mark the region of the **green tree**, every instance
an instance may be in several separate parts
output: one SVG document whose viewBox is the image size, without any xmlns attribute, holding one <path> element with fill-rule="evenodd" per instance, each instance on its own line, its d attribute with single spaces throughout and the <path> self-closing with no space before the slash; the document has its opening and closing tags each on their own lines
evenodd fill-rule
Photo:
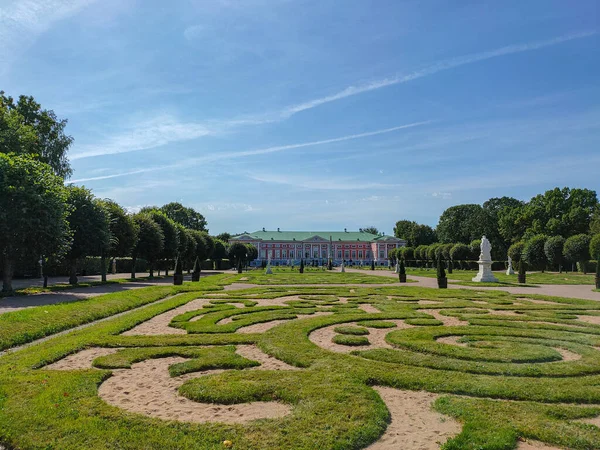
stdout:
<svg viewBox="0 0 600 450">
<path fill-rule="evenodd" d="M 469 245 L 469 247 L 471 254 L 471 258 L 475 260 L 479 260 L 480 252 L 481 254 L 481 239 L 476 239 L 472 241 L 471 241 Z"/>
<path fill-rule="evenodd" d="M 589 249 L 589 253 L 592 259 L 597 258 L 600 253 L 600 233 L 593 236 L 590 241 Z M 596 261 L 599 263 L 600 265 L 600 261 Z"/>
<path fill-rule="evenodd" d="M 177 257 L 184 259 L 189 245 L 190 245 L 189 236 L 184 226 L 178 223 L 175 223 L 177 234 L 177 240 L 178 244 L 177 249 Z M 183 263 L 182 266 L 183 268 Z"/>
<path fill-rule="evenodd" d="M 449 253 L 450 257 L 453 261 L 460 261 L 469 260 L 471 253 L 470 249 L 468 245 L 461 243 L 457 243 L 459 244 L 454 244 Z"/>
<path fill-rule="evenodd" d="M 594 235 L 599 234 L 600 234 L 600 205 L 598 205 L 595 209 L 590 220 L 590 234 Z"/>
<path fill-rule="evenodd" d="M 62 179 L 54 174 L 51 168 L 27 155 L 8 155 L 0 153 L 0 264 L 3 276 L 3 291 L 8 292 L 12 291 L 12 278 L 16 261 L 20 257 L 28 256 L 37 257 L 41 255 L 62 254 L 68 247 L 70 240 L 68 221 L 67 195 Z"/>
<path fill-rule="evenodd" d="M 413 247 L 421 245 L 429 245 L 434 243 L 438 240 L 436 232 L 434 229 L 427 225 L 421 224 L 416 224 L 412 230 L 408 244 Z"/>
<path fill-rule="evenodd" d="M 376 227 L 372 226 L 367 226 L 369 227 L 362 228 L 363 232 L 372 234 L 377 235 L 379 235 L 379 231 Z"/>
<path fill-rule="evenodd" d="M 397 221 L 394 227 L 394 236 L 400 239 L 403 239 L 407 241 L 407 245 L 415 245 L 411 241 L 413 230 L 417 223 L 413 221 L 405 220 Z"/>
<path fill-rule="evenodd" d="M 510 246 L 508 250 L 508 256 L 511 257 L 512 261 L 516 263 L 517 262 L 521 262 L 523 249 L 526 243 L 522 241 L 518 241 Z"/>
<path fill-rule="evenodd" d="M 100 201 L 108 213 L 109 218 L 110 245 L 107 253 L 102 248 L 101 257 L 101 269 L 102 281 L 106 281 L 106 266 L 105 257 L 108 256 L 113 258 L 130 256 L 138 238 L 139 229 L 132 216 L 128 214 L 122 207 L 115 202 L 109 199 L 105 199 Z"/>
<path fill-rule="evenodd" d="M 415 249 L 412 247 L 407 247 L 401 247 L 399 252 L 401 256 L 401 258 L 407 261 L 415 259 Z"/>
<path fill-rule="evenodd" d="M 466 204 L 451 207 L 445 210 L 440 217 L 436 232 L 441 243 L 457 243 L 459 242 L 467 244 L 473 240 L 479 238 L 486 233 L 483 208 L 479 205 L 475 204 Z"/>
<path fill-rule="evenodd" d="M 206 259 L 207 259 L 211 258 L 214 252 L 215 248 L 215 239 L 212 237 L 206 232 L 202 232 L 205 240 L 206 246 Z"/>
<path fill-rule="evenodd" d="M 132 217 L 139 228 L 138 240 L 132 251 L 132 271 L 131 278 L 135 280 L 136 262 L 138 257 L 148 260 L 150 276 L 154 277 L 154 268 L 162 253 L 164 242 L 164 236 L 161 227 L 152 218 L 148 213 L 138 213 Z"/>
<path fill-rule="evenodd" d="M 217 239 L 225 243 L 228 243 L 232 236 L 231 234 L 227 232 L 223 232 L 216 236 L 216 240 Z"/>
<path fill-rule="evenodd" d="M 540 270 L 543 272 L 547 263 L 547 259 L 545 251 L 545 244 L 548 238 L 547 235 L 539 234 L 526 241 L 522 253 L 522 257 L 532 268 Z"/>
<path fill-rule="evenodd" d="M 216 269 L 221 270 L 221 261 L 227 257 L 227 248 L 226 243 L 218 239 L 215 239 L 215 246 L 214 251 L 212 257 L 216 264 Z"/>
<path fill-rule="evenodd" d="M 565 242 L 563 252 L 565 259 L 573 263 L 578 262 L 581 270 L 586 274 L 587 266 L 587 262 L 590 258 L 589 248 L 591 239 L 587 234 L 580 234 L 569 237 Z"/>
<path fill-rule="evenodd" d="M 77 284 L 77 267 L 80 260 L 88 256 L 99 256 L 110 250 L 111 237 L 110 230 L 110 216 L 102 201 L 94 197 L 90 190 L 70 184 L 67 188 L 67 202 L 71 212 L 68 218 L 69 226 L 73 234 L 72 246 L 66 255 L 66 259 L 69 263 L 70 271 L 69 284 Z"/>
<path fill-rule="evenodd" d="M 563 255 L 563 251 L 565 240 L 562 236 L 555 236 L 548 238 L 544 246 L 544 250 L 548 263 L 552 267 L 556 267 L 562 272 L 563 261 L 564 261 Z"/>
<path fill-rule="evenodd" d="M 166 214 L 159 210 L 150 210 L 148 213 L 152 219 L 160 226 L 163 234 L 163 247 L 158 259 L 165 262 L 165 274 L 168 275 L 168 269 L 170 261 L 176 258 L 179 249 L 178 234 L 178 230 L 174 221 L 168 218 Z M 159 269 L 159 276 L 160 274 L 160 266 Z"/>
<path fill-rule="evenodd" d="M 242 267 L 246 260 L 248 250 L 246 246 L 240 242 L 236 242 L 229 247 L 228 255 L 230 260 L 236 265 L 238 269 L 238 273 L 242 273 Z"/>
<path fill-rule="evenodd" d="M 206 238 L 207 234 L 200 231 L 194 230 L 190 230 L 193 237 L 193 242 L 195 242 L 194 252 L 194 256 L 198 258 L 201 264 L 208 258 L 208 250 L 209 252 L 208 244 Z"/>
<path fill-rule="evenodd" d="M 68 178 L 72 172 L 67 156 L 67 152 L 73 141 L 72 137 L 65 134 L 67 119 L 58 119 L 52 110 L 43 110 L 40 105 L 30 96 L 22 96 L 15 102 L 13 98 L 5 95 L 3 91 L 0 91 L 0 116 L 8 110 L 10 120 L 16 120 L 36 137 L 32 140 L 26 139 L 27 145 L 11 145 L 5 145 L 1 123 L 3 118 L 0 118 L 0 152 L 5 153 L 30 154 L 41 161 L 50 165 L 55 174 L 63 178 Z"/>
<path fill-rule="evenodd" d="M 180 224 L 189 229 L 200 231 L 208 231 L 206 228 L 207 223 L 205 217 L 200 213 L 191 208 L 183 206 L 181 203 L 175 202 L 171 202 L 161 207 L 160 210 L 168 217 L 175 222 Z"/>
</svg>

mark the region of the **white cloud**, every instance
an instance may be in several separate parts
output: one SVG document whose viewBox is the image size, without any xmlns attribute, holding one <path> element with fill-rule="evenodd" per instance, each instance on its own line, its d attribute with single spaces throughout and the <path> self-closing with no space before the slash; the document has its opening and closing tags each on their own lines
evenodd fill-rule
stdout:
<svg viewBox="0 0 600 450">
<path fill-rule="evenodd" d="M 10 64 L 17 53 L 25 51 L 28 47 L 34 43 L 38 36 L 49 29 L 56 22 L 67 18 L 76 14 L 84 8 L 95 2 L 97 0 L 20 0 L 11 2 L 5 1 L 0 3 L 0 62 L 0 73 L 4 72 L 10 68 Z"/>
<path fill-rule="evenodd" d="M 502 56 L 535 50 L 559 44 L 568 41 L 588 37 L 597 34 L 596 30 L 570 34 L 543 41 L 536 41 L 524 44 L 511 45 L 488 51 L 442 60 L 418 70 L 402 75 L 397 75 L 357 86 L 350 86 L 335 94 L 291 106 L 281 111 L 281 116 L 285 118 L 290 117 L 295 114 L 321 105 L 348 97 L 398 84 L 404 83 L 440 72 L 461 66 Z"/>
<path fill-rule="evenodd" d="M 199 38 L 203 33 L 205 31 L 205 27 L 202 25 L 194 25 L 185 29 L 183 34 L 185 38 L 189 41 Z"/>
</svg>

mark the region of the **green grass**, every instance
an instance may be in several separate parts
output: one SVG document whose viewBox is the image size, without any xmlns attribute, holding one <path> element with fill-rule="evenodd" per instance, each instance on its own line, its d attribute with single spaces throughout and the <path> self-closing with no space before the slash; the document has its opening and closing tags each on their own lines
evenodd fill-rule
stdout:
<svg viewBox="0 0 600 450">
<path fill-rule="evenodd" d="M 550 272 L 532 272 L 527 274 L 527 285 L 544 284 L 571 285 L 584 285 L 594 284 L 594 274 L 562 273 L 562 274 Z M 477 273 L 477 271 L 463 270 L 453 270 L 453 274 L 447 273 L 448 280 L 456 280 L 469 283 L 463 285 L 472 285 L 479 286 L 488 285 L 485 283 L 472 283 L 472 279 Z M 517 283 L 517 275 L 506 275 L 506 273 L 501 271 L 494 271 L 494 276 L 498 279 L 500 283 L 511 286 L 525 286 Z M 436 273 L 435 269 L 425 270 L 427 269 L 421 269 L 407 268 L 407 275 L 422 276 L 436 278 Z M 499 284 L 490 284 L 492 286 Z"/>
<path fill-rule="evenodd" d="M 294 270 L 287 268 L 280 268 L 274 267 L 272 275 L 266 275 L 263 270 L 255 270 L 244 273 L 238 276 L 238 282 L 263 285 L 284 285 L 307 284 L 391 284 L 398 283 L 398 280 L 389 278 L 359 273 L 329 271 L 311 268 L 302 274 L 298 272 L 298 267 Z"/>
<path fill-rule="evenodd" d="M 424 390 L 440 394 L 433 408 L 460 421 L 463 430 L 444 444 L 443 449 L 504 450 L 515 449 L 519 439 L 528 438 L 571 449 L 600 448 L 600 429 L 578 420 L 600 415 L 600 326 L 580 320 L 581 315 L 600 316 L 600 302 L 530 295 L 526 298 L 551 300 L 556 303 L 538 303 L 500 291 L 440 290 L 394 284 L 386 287 L 319 286 L 266 286 L 234 291 L 221 291 L 222 286 L 240 279 L 238 275 L 221 275 L 181 287 L 161 286 L 122 292 L 75 303 L 33 308 L 0 324 L 0 336 L 6 323 L 13 328 L 3 337 L 41 335 L 120 312 L 126 313 L 0 356 L 0 446 L 23 449 L 200 449 L 223 448 L 222 441 L 231 440 L 235 449 L 323 449 L 354 450 L 365 448 L 381 437 L 390 421 L 390 412 L 372 386 L 387 386 L 399 389 Z M 212 422 L 195 424 L 155 419 L 115 408 L 98 397 L 98 386 L 116 370 L 128 370 L 135 362 L 177 355 L 188 359 L 168 367 L 171 378 L 216 369 L 224 372 L 189 379 L 178 389 L 181 395 L 195 401 L 229 405 L 257 401 L 278 401 L 291 406 L 291 413 L 285 417 L 239 424 Z M 334 353 L 309 341 L 311 331 L 333 326 L 337 333 L 388 327 L 386 339 L 391 348 L 348 349 L 353 353 Z M 175 315 L 170 326 L 193 333 L 145 336 L 121 335 L 139 324 L 198 298 L 211 299 L 202 309 Z M 47 365 L 91 346 L 119 348 L 118 352 L 97 358 L 91 363 L 98 369 L 63 371 L 42 369 Z M 256 370 L 261 364 L 234 352 L 239 344 L 255 344 L 265 353 L 292 366 L 298 370 Z M 371 334 L 336 334 L 334 341 L 347 346 L 368 344 Z M 243 326 L 283 319 L 278 325 L 262 333 L 243 334 L 235 331 Z M 445 326 L 422 309 L 437 309 L 445 317 L 460 319 L 464 325 Z M 380 313 L 366 313 L 359 307 L 365 303 L 375 306 Z M 301 275 L 310 281 L 333 274 L 309 273 Z M 414 325 L 410 328 L 396 328 L 392 320 Z M 563 360 L 563 353 L 578 358 Z M 267 299 L 280 299 L 274 306 Z"/>
<path fill-rule="evenodd" d="M 334 328 L 334 331 L 339 334 L 359 336 L 368 335 L 369 333 L 368 329 L 364 328 L 365 327 L 353 326 L 340 326 Z"/>
</svg>

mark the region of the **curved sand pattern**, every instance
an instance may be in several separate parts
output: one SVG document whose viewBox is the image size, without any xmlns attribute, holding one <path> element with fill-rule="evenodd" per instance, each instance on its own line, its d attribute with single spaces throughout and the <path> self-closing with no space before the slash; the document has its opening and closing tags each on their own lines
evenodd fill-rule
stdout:
<svg viewBox="0 0 600 450">
<path fill-rule="evenodd" d="M 558 447 L 550 446 L 538 441 L 526 440 L 528 441 L 520 441 L 517 446 L 515 450 L 562 450 Z"/>
<path fill-rule="evenodd" d="M 440 314 L 439 310 L 433 309 L 419 309 L 418 311 L 428 314 L 432 316 L 439 321 L 443 322 L 443 326 L 461 326 L 468 325 L 468 322 L 460 320 L 458 318 L 451 316 L 447 316 Z"/>
<path fill-rule="evenodd" d="M 368 328 L 370 334 L 363 336 L 369 339 L 370 345 L 360 346 L 349 346 L 337 344 L 331 341 L 337 334 L 334 330 L 337 326 L 353 324 L 351 322 L 343 324 L 337 324 L 317 329 L 309 334 L 309 340 L 318 346 L 327 350 L 339 353 L 349 353 L 355 350 L 361 350 L 379 348 L 394 348 L 385 341 L 385 336 L 392 331 L 408 328 L 412 328 L 414 326 L 406 324 L 403 320 L 397 319 L 395 320 L 385 320 L 396 324 L 396 328 L 379 329 L 375 328 Z M 356 325 L 363 326 L 359 323 L 353 323 Z"/>
<path fill-rule="evenodd" d="M 94 368 L 92 365 L 93 360 L 99 357 L 110 355 L 122 349 L 120 348 L 103 348 L 95 347 L 93 348 L 85 349 L 76 353 L 67 356 L 51 364 L 45 366 L 41 369 L 54 370 L 88 370 Z"/>
<path fill-rule="evenodd" d="M 366 449 L 370 450 L 394 450 L 398 449 L 425 450 L 437 450 L 447 439 L 461 432 L 461 424 L 454 419 L 436 412 L 431 408 L 431 404 L 437 399 L 438 395 L 430 392 L 401 390 L 385 387 L 374 387 L 385 403 L 391 414 L 391 421 L 382 437 Z"/>
<path fill-rule="evenodd" d="M 170 327 L 169 325 L 172 319 L 178 315 L 197 310 L 208 304 L 210 300 L 208 299 L 198 299 L 190 301 L 186 304 L 156 316 L 138 325 L 133 328 L 122 333 L 123 336 L 144 335 L 158 335 L 181 334 L 187 334 L 186 330 Z"/>
<path fill-rule="evenodd" d="M 169 358 L 152 359 L 133 364 L 131 369 L 119 369 L 113 371 L 113 376 L 101 384 L 98 391 L 99 397 L 109 404 L 131 412 L 165 420 L 200 423 L 208 422 L 243 423 L 254 420 L 283 417 L 291 412 L 291 406 L 278 402 L 255 402 L 231 405 L 222 405 L 196 402 L 179 395 L 177 390 L 187 380 L 201 376 L 224 372 L 220 370 L 216 370 L 193 373 L 174 378 L 169 376 L 168 366 L 188 360 L 180 357 L 167 357 Z M 242 351 L 254 354 L 255 349 L 246 349 Z M 276 362 L 269 361 L 273 368 L 280 365 Z"/>
<path fill-rule="evenodd" d="M 358 309 L 360 309 L 368 313 L 379 313 L 381 312 L 379 309 L 368 303 L 363 303 L 358 306 Z"/>
<path fill-rule="evenodd" d="M 242 327 L 236 330 L 236 332 L 245 334 L 256 333 L 262 333 L 269 330 L 274 327 L 287 322 L 291 320 L 295 320 L 320 316 L 333 314 L 332 312 L 322 311 L 318 311 L 312 314 L 298 314 L 296 319 L 282 320 L 274 320 L 269 322 L 259 323 Z"/>
</svg>

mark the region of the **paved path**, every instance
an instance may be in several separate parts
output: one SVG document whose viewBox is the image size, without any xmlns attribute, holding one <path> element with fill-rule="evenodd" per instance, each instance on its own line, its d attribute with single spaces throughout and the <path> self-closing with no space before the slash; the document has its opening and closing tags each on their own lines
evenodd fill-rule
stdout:
<svg viewBox="0 0 600 450">
<path fill-rule="evenodd" d="M 109 293 L 117 292 L 156 285 L 172 284 L 172 277 L 158 278 L 151 280 L 143 280 L 118 284 L 110 284 L 86 287 L 79 287 L 57 292 L 45 292 L 37 294 L 6 297 L 0 299 L 0 314 L 15 311 L 26 308 L 60 303 L 77 301 Z M 91 277 L 79 277 L 80 282 L 100 281 L 100 276 L 93 276 Z M 119 279 L 128 278 L 131 274 L 117 274 L 109 276 L 109 279 Z M 206 276 L 222 272 L 214 271 L 203 271 L 201 276 Z M 24 284 L 39 281 L 37 280 L 17 280 Z M 61 284 L 62 277 L 57 277 L 54 284 Z M 184 279 L 189 280 L 190 276 L 185 274 Z M 29 284 L 22 287 L 33 286 L 33 284 Z M 21 288 L 16 286 L 13 282 L 14 288 Z M 146 274 L 140 274 L 141 277 Z"/>
<path fill-rule="evenodd" d="M 570 298 L 596 300 L 600 301 L 600 292 L 594 292 L 594 285 L 555 285 L 541 284 L 536 287 L 505 286 L 489 287 L 464 286 L 453 284 L 451 283 L 461 281 L 449 279 L 448 289 L 496 290 L 500 290 L 508 292 L 512 294 L 536 294 L 553 296 Z M 407 284 L 407 286 L 417 286 L 422 287 L 437 288 L 437 279 L 432 277 L 427 277 L 407 275 L 408 278 L 418 282 Z M 346 268 L 346 272 L 362 273 L 377 276 L 397 278 L 399 276 L 392 271 L 383 270 L 367 271 L 356 269 Z"/>
</svg>

